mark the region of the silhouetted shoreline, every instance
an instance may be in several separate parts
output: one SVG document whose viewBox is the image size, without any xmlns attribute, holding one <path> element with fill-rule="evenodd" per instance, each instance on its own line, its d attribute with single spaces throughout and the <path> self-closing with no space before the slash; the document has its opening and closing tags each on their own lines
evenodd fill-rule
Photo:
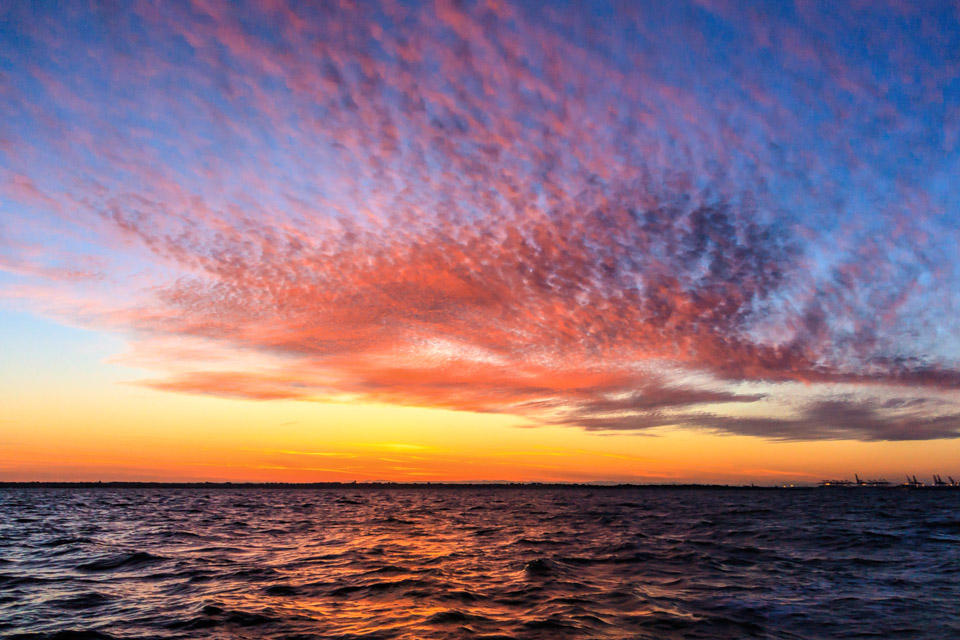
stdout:
<svg viewBox="0 0 960 640">
<path fill-rule="evenodd" d="M 694 490 L 703 489 L 744 490 L 823 490 L 834 491 L 924 489 L 949 489 L 950 487 L 925 486 L 921 487 L 908 487 L 904 485 L 849 487 L 821 487 L 813 485 L 792 486 L 677 483 L 644 484 L 632 483 L 550 483 L 528 482 L 428 482 L 406 483 L 382 482 L 322 482 L 300 483 L 273 482 L 269 483 L 247 482 L 143 482 L 121 481 L 100 482 L 94 481 L 72 482 L 38 481 L 12 482 L 0 482 L 0 488 L 106 489 L 327 489 L 359 489 L 408 488 L 415 489 L 424 488 L 455 489 L 474 488 L 478 489 L 491 488 L 524 489 L 534 488 L 555 489 L 601 489 L 606 490 L 629 489 Z"/>
</svg>

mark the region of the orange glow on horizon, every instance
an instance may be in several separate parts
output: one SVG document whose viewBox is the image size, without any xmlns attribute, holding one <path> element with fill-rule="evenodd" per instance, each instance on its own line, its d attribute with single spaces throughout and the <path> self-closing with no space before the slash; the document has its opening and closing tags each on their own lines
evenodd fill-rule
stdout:
<svg viewBox="0 0 960 640">
<path fill-rule="evenodd" d="M 899 478 L 903 472 L 926 473 L 928 469 L 951 473 L 960 450 L 955 441 L 891 443 L 843 441 L 778 443 L 745 436 L 716 435 L 687 429 L 658 430 L 646 435 L 592 433 L 571 427 L 539 426 L 513 416 L 372 404 L 236 400 L 165 393 L 115 384 L 108 394 L 65 395 L 63 403 L 50 403 L 40 391 L 5 398 L 9 416 L 4 423 L 5 456 L 0 463 L 0 480 L 85 480 L 312 482 L 328 481 L 453 482 L 486 481 L 529 482 L 631 482 L 806 483 L 854 474 Z"/>
</svg>

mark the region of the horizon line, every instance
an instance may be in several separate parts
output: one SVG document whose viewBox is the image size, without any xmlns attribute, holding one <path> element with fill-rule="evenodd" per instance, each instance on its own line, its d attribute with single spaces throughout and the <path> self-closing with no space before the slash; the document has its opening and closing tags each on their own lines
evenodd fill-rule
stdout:
<svg viewBox="0 0 960 640">
<path fill-rule="evenodd" d="M 534 481 L 394 481 L 383 480 L 367 481 L 262 482 L 258 481 L 50 481 L 27 480 L 23 481 L 0 481 L 0 489 L 9 488 L 307 488 L 410 487 L 573 487 L 596 488 L 696 488 L 763 489 L 801 489 L 824 488 L 819 482 L 797 483 L 763 484 L 750 483 L 740 484 L 680 482 L 668 483 L 639 483 L 608 481 L 572 482 L 554 481 L 550 482 Z M 901 488 L 909 485 L 903 483 L 892 483 L 884 486 L 852 485 L 848 488 Z M 926 488 L 937 488 L 933 485 L 920 485 Z M 845 488 L 839 484 L 836 488 Z"/>
</svg>

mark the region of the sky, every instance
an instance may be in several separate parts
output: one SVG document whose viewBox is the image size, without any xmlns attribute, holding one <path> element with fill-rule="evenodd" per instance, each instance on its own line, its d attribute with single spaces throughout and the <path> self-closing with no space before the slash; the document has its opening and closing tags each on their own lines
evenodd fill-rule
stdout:
<svg viewBox="0 0 960 640">
<path fill-rule="evenodd" d="M 960 4 L 944 2 L 452 2 L 132 1 L 24 2 L 0 5 L 0 480 L 508 481 L 807 483 L 830 477 L 960 474 L 960 181 Z"/>
</svg>

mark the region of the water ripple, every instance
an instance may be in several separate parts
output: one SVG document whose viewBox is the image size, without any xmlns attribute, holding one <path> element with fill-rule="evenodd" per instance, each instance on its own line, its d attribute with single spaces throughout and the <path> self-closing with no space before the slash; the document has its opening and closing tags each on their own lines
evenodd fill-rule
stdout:
<svg viewBox="0 0 960 640">
<path fill-rule="evenodd" d="M 848 638 L 935 639 L 956 637 L 960 628 L 960 497 L 952 492 L 864 491 L 764 491 L 517 487 L 374 487 L 342 489 L 0 489 L 0 636 L 43 640 L 218 637 L 271 639 L 570 638 L 770 638 L 799 639 Z"/>
</svg>

